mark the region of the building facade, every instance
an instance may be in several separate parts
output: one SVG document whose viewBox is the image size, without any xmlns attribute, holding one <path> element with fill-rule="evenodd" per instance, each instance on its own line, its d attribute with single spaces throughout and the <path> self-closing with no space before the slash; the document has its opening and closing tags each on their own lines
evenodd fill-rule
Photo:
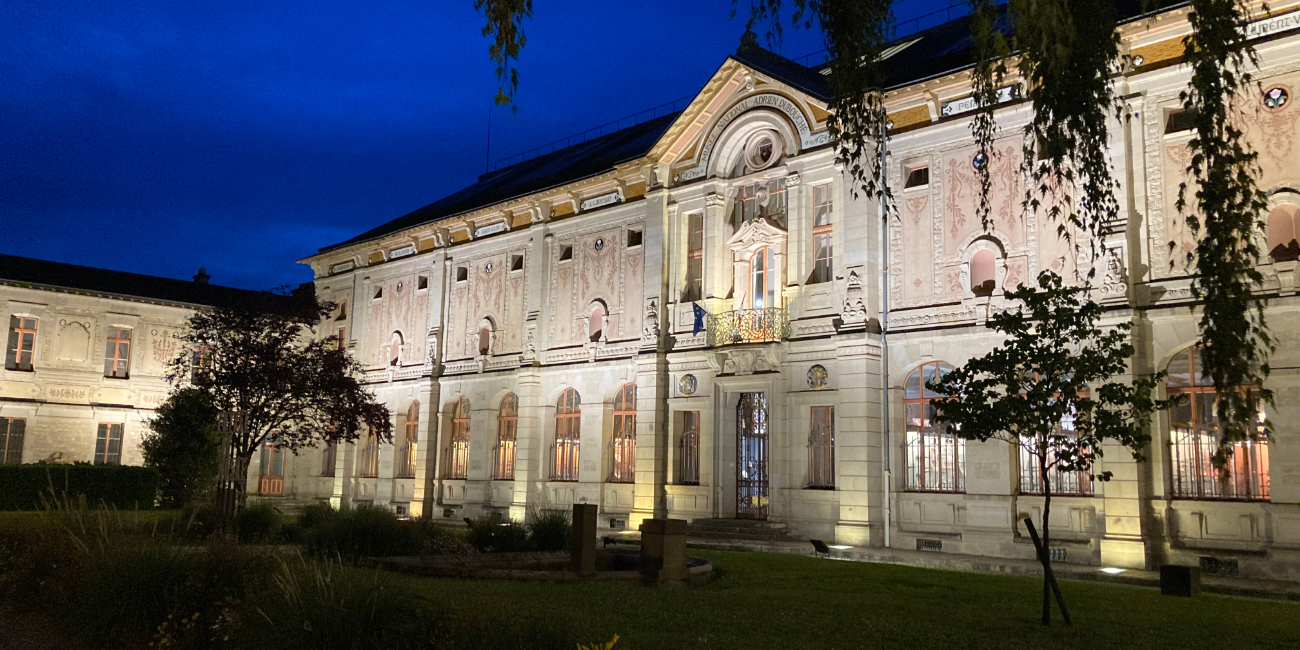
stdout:
<svg viewBox="0 0 1300 650">
<path fill-rule="evenodd" d="M 6 328 L 4 368 L 0 369 L 0 465 L 44 462 L 142 465 L 141 443 L 154 409 L 164 402 L 171 390 L 168 364 L 184 350 L 180 337 L 193 310 L 215 306 L 248 306 L 272 299 L 266 294 L 209 284 L 202 269 L 192 282 L 0 255 L 0 321 Z"/>
</svg>

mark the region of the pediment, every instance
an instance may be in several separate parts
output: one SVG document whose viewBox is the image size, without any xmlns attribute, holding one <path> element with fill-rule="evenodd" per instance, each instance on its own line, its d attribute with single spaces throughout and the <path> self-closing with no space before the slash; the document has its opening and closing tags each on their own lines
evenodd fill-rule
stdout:
<svg viewBox="0 0 1300 650">
<path fill-rule="evenodd" d="M 727 242 L 729 249 L 738 254 L 744 253 L 749 254 L 764 246 L 776 246 L 783 249 L 787 235 L 786 231 L 760 217 L 743 224 Z"/>
<path fill-rule="evenodd" d="M 824 103 L 779 80 L 759 72 L 732 58 L 728 58 L 650 152 L 650 159 L 673 170 L 672 174 L 680 181 L 693 180 L 707 175 L 712 155 L 719 144 L 718 139 L 735 120 L 753 110 L 765 110 L 788 123 L 788 129 L 796 135 L 798 148 L 802 150 L 823 145 L 831 140 L 826 127 L 827 107 Z"/>
</svg>

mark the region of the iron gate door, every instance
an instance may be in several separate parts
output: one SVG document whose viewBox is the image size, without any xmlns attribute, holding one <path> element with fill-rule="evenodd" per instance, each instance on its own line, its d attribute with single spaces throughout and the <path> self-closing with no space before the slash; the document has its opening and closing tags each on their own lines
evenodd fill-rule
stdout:
<svg viewBox="0 0 1300 650">
<path fill-rule="evenodd" d="M 742 393 L 737 408 L 737 518 L 766 520 L 768 512 L 768 426 L 765 393 Z"/>
</svg>

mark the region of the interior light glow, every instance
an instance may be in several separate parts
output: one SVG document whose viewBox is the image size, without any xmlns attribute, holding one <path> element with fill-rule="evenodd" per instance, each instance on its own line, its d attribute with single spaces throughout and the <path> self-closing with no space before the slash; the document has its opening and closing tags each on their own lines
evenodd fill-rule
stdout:
<svg viewBox="0 0 1300 650">
<path fill-rule="evenodd" d="M 1113 575 L 1122 573 L 1126 571 L 1126 569 L 1113 567 L 1106 567 L 1100 569 L 1101 572 Z"/>
<path fill-rule="evenodd" d="M 839 550 L 851 549 L 853 546 L 843 545 L 828 545 L 828 548 Z"/>
</svg>

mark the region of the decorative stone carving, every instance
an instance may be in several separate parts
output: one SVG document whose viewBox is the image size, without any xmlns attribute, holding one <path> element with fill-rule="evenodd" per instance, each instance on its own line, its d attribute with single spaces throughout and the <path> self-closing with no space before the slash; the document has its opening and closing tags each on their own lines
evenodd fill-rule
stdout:
<svg viewBox="0 0 1300 650">
<path fill-rule="evenodd" d="M 1127 279 L 1121 256 L 1123 251 L 1122 245 L 1106 249 L 1104 259 L 1104 270 L 1101 289 L 1102 297 L 1124 297 L 1127 292 Z"/>
<path fill-rule="evenodd" d="M 642 341 L 643 344 L 648 343 L 652 344 L 657 342 L 660 332 L 658 312 L 656 300 L 652 299 L 648 301 L 646 308 L 643 321 L 645 325 L 643 330 Z"/>
<path fill-rule="evenodd" d="M 864 292 L 861 285 L 861 280 L 856 270 L 850 270 L 846 285 L 846 295 L 843 309 L 840 316 L 843 323 L 842 329 L 846 326 L 860 326 L 865 327 L 867 313 L 864 301 Z"/>
<path fill-rule="evenodd" d="M 726 197 L 715 192 L 711 192 L 705 196 L 705 206 L 710 207 L 723 206 L 726 202 Z"/>
<path fill-rule="evenodd" d="M 820 390 L 826 387 L 828 378 L 828 372 L 824 365 L 818 364 L 814 364 L 809 369 L 807 375 L 807 380 L 809 388 L 813 390 Z"/>
<path fill-rule="evenodd" d="M 684 396 L 690 396 L 694 394 L 697 388 L 697 378 L 692 374 L 685 374 L 679 379 L 678 386 L 680 394 Z"/>
<path fill-rule="evenodd" d="M 797 172 L 791 172 L 786 176 L 785 181 L 785 185 L 787 188 L 797 186 L 801 184 L 801 175 Z"/>
</svg>

